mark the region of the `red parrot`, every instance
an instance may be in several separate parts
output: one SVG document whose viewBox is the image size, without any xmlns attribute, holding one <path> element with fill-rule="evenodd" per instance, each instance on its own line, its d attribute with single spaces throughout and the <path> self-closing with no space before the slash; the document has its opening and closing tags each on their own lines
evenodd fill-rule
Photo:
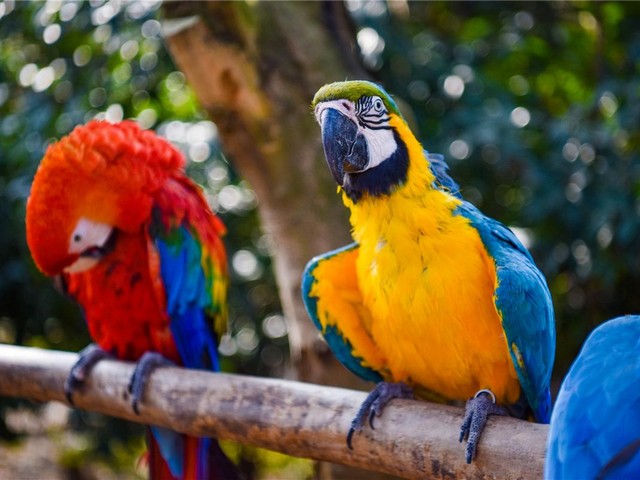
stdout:
<svg viewBox="0 0 640 480">
<path fill-rule="evenodd" d="M 74 389 L 81 386 L 95 363 L 105 357 L 138 362 L 130 384 L 133 409 L 137 412 L 146 377 L 154 367 L 171 362 L 190 368 L 218 370 L 217 340 L 226 327 L 227 316 L 226 297 L 228 281 L 225 250 L 221 238 L 226 230 L 221 220 L 212 213 L 199 189 L 184 173 L 184 157 L 169 142 L 129 121 L 114 124 L 103 121 L 91 121 L 48 148 L 35 176 L 27 205 L 26 222 L 27 240 L 34 262 L 44 274 L 58 278 L 66 291 L 81 307 L 94 343 L 83 350 L 65 385 L 65 391 L 70 401 Z M 214 439 L 189 437 L 160 427 L 150 427 L 148 436 L 150 477 L 156 479 L 227 479 L 236 477 L 235 470 Z"/>
</svg>

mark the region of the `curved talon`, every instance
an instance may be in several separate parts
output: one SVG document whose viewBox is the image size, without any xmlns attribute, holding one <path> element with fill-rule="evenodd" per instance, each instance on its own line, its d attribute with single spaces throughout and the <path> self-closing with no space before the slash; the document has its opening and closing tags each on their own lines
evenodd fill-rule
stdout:
<svg viewBox="0 0 640 480">
<path fill-rule="evenodd" d="M 370 426 L 371 429 L 375 429 L 374 424 L 374 422 L 373 422 L 376 415 L 376 412 L 374 408 L 371 408 L 369 412 L 368 418 L 368 422 Z"/>
<path fill-rule="evenodd" d="M 356 430 L 352 425 L 349 430 L 347 436 L 346 441 L 347 445 L 350 450 L 353 450 L 352 441 L 353 436 Z"/>
<path fill-rule="evenodd" d="M 97 363 L 102 359 L 110 357 L 110 354 L 95 344 L 90 344 L 79 352 L 79 360 L 73 365 L 64 385 L 64 392 L 67 400 L 70 405 L 74 405 L 73 398 L 73 392 L 84 384 L 90 372 Z"/>
<path fill-rule="evenodd" d="M 137 363 L 129 383 L 128 390 L 131 395 L 131 402 L 134 413 L 139 414 L 139 406 L 144 390 L 145 382 L 154 369 L 161 366 L 175 365 L 174 363 L 164 357 L 160 354 L 155 352 L 145 352 Z"/>
<path fill-rule="evenodd" d="M 375 388 L 371 391 L 363 403 L 362 403 L 351 424 L 346 440 L 347 445 L 349 449 L 353 450 L 352 441 L 354 434 L 363 428 L 365 421 L 367 421 L 372 429 L 375 429 L 374 424 L 374 418 L 381 416 L 385 408 L 389 401 L 395 398 L 413 398 L 413 391 L 409 386 L 403 383 L 392 383 L 383 381 L 377 384 Z"/>
<path fill-rule="evenodd" d="M 504 416 L 508 414 L 504 408 L 497 405 L 495 395 L 490 390 L 484 389 L 476 393 L 474 397 L 468 400 L 465 409 L 465 416 L 460 430 L 459 441 L 461 442 L 467 438 L 465 453 L 466 464 L 470 464 L 473 459 L 476 455 L 478 442 L 486 424 L 488 416 L 493 415 L 499 415 Z"/>
</svg>

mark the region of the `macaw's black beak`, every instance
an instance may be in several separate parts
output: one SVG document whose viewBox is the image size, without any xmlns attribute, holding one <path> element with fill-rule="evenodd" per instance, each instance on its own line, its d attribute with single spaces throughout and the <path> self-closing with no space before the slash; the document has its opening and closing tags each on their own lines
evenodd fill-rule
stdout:
<svg viewBox="0 0 640 480">
<path fill-rule="evenodd" d="M 337 183 L 342 187 L 345 182 L 345 174 L 361 172 L 365 170 L 369 160 L 367 144 L 364 136 L 358 133 L 357 125 L 349 118 L 333 108 L 329 108 L 325 111 L 322 122 L 322 137 L 326 161 Z"/>
</svg>

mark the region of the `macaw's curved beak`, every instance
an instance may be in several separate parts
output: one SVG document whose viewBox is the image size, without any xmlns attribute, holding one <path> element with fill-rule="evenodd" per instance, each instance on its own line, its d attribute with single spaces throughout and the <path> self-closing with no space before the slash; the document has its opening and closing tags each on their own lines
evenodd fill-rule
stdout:
<svg viewBox="0 0 640 480">
<path fill-rule="evenodd" d="M 363 172 L 369 162 L 368 148 L 365 137 L 359 132 L 355 122 L 337 110 L 329 107 L 323 114 L 321 127 L 324 151 L 326 160 L 336 182 L 342 187 L 345 182 L 345 174 Z"/>
</svg>

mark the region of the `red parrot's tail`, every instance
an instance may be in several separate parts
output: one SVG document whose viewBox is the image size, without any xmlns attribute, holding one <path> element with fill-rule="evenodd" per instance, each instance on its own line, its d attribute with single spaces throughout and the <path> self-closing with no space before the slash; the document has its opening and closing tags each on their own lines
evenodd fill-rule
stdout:
<svg viewBox="0 0 640 480">
<path fill-rule="evenodd" d="M 154 439 L 150 429 L 148 429 L 147 432 L 148 459 L 149 473 L 149 479 L 154 480 L 178 480 L 171 473 L 167 463 L 162 456 L 160 452 L 159 446 L 155 439 Z"/>
<path fill-rule="evenodd" d="M 197 438 L 170 432 L 177 437 L 174 446 L 180 445 L 182 452 L 182 461 L 177 461 L 173 459 L 166 460 L 167 448 L 161 448 L 154 434 L 149 430 L 147 435 L 149 454 L 149 476 L 151 480 L 237 480 L 241 478 L 235 466 L 222 451 L 216 439 L 208 438 Z M 166 442 L 166 435 L 162 440 Z M 176 471 L 180 470 L 181 474 Z"/>
<path fill-rule="evenodd" d="M 228 480 L 237 480 L 241 478 L 237 469 L 221 449 L 217 440 L 210 438 L 197 438 L 185 436 L 185 479 Z"/>
</svg>

